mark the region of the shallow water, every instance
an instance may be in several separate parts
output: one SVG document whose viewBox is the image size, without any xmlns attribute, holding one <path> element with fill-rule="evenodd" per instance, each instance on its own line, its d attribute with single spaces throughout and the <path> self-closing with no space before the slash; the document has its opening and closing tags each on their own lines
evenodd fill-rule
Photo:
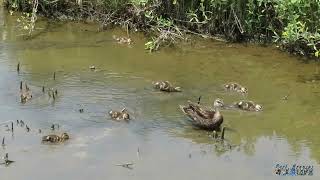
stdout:
<svg viewBox="0 0 320 180">
<path fill-rule="evenodd" d="M 314 165 L 314 176 L 300 178 L 319 179 L 320 148 L 320 114 L 319 63 L 304 63 L 296 58 L 272 48 L 231 44 L 199 40 L 195 43 L 188 43 L 179 48 L 165 49 L 150 55 L 143 50 L 145 39 L 141 34 L 132 35 L 134 44 L 130 47 L 112 42 L 112 34 L 125 35 L 121 30 L 98 32 L 98 27 L 94 25 L 75 23 L 56 23 L 43 21 L 38 24 L 43 28 L 37 31 L 34 39 L 24 40 L 16 27 L 15 16 L 9 16 L 1 8 L 0 13 L 0 114 L 0 137 L 6 136 L 6 147 L 0 149 L 1 157 L 8 151 L 10 159 L 17 161 L 8 167 L 0 166 L 1 179 L 56 179 L 58 174 L 60 179 L 210 179 L 271 179 L 280 178 L 273 173 L 276 163 Z M 197 101 L 198 95 L 202 95 L 202 104 L 211 105 L 214 98 L 221 97 L 227 104 L 244 98 L 263 104 L 264 112 L 254 113 L 231 110 L 222 111 L 225 120 L 223 125 L 235 130 L 226 133 L 227 140 L 236 146 L 230 150 L 219 150 L 219 145 L 204 131 L 192 128 L 187 119 L 179 110 L 178 105 L 184 104 L 189 100 Z M 168 80 L 183 88 L 183 92 L 170 94 L 153 91 L 151 82 L 155 80 Z M 50 133 L 60 133 L 64 131 L 70 132 L 71 138 L 67 143 L 56 145 L 45 145 L 40 142 L 42 135 Z M 112 121 L 106 114 L 110 109 L 127 108 L 134 119 L 129 123 Z M 222 83 L 236 81 L 247 86 L 249 90 L 248 97 L 226 92 L 222 88 Z M 19 103 L 19 81 L 27 82 L 33 93 L 33 99 L 25 104 Z M 31 129 L 30 133 L 15 125 L 14 133 L 6 131 L 5 122 L 18 119 L 25 121 Z M 58 89 L 58 96 L 55 102 L 40 91 L 42 86 Z M 132 170 L 115 165 L 127 162 L 134 162 Z M 60 124 L 60 128 L 54 132 L 49 129 L 52 123 Z M 20 73 L 15 72 L 18 61 L 21 65 Z M 88 67 L 95 64 L 97 71 L 91 71 Z M 79 113 L 78 108 L 84 108 L 84 113 Z M 56 81 L 51 77 L 56 71 Z M 288 100 L 281 99 L 288 94 Z M 38 129 L 42 129 L 42 133 L 38 134 Z"/>
</svg>

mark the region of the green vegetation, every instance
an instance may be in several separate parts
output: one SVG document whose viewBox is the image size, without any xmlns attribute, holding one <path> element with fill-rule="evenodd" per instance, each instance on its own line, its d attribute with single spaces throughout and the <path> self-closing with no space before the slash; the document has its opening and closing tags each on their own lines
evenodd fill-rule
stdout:
<svg viewBox="0 0 320 180">
<path fill-rule="evenodd" d="M 283 48 L 290 52 L 308 56 L 319 57 L 320 43 L 319 27 L 320 25 L 320 0 L 208 0 L 85 0 L 75 0 L 71 1 L 61 0 L 6 0 L 6 5 L 9 10 L 18 10 L 30 13 L 34 12 L 34 3 L 40 3 L 36 12 L 48 17 L 62 19 L 98 21 L 103 28 L 115 25 L 119 25 L 132 30 L 139 30 L 147 33 L 151 37 L 150 41 L 146 43 L 146 49 L 153 51 L 164 45 L 170 45 L 174 43 L 179 39 L 184 39 L 186 33 L 190 33 L 205 36 L 221 36 L 230 41 L 251 41 L 265 43 L 276 42 Z"/>
</svg>

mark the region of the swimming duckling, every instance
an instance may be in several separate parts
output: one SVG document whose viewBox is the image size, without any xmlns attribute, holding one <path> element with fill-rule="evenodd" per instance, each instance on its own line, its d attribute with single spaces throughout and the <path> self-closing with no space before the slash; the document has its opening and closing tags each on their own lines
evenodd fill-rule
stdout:
<svg viewBox="0 0 320 180">
<path fill-rule="evenodd" d="M 240 109 L 248 111 L 262 111 L 263 109 L 261 105 L 257 104 L 252 101 L 239 101 L 241 102 L 237 102 L 233 104 Z"/>
<path fill-rule="evenodd" d="M 20 102 L 24 104 L 25 103 L 31 99 L 32 98 L 32 94 L 28 91 L 26 92 L 21 92 L 20 97 Z"/>
<path fill-rule="evenodd" d="M 247 88 L 243 86 L 238 83 L 232 82 L 224 84 L 224 87 L 226 90 L 233 91 L 240 93 L 246 94 L 248 93 L 248 89 Z"/>
<path fill-rule="evenodd" d="M 109 113 L 109 115 L 110 115 L 112 119 L 120 121 L 121 120 L 130 120 L 130 115 L 129 117 L 128 111 L 127 113 L 125 108 L 123 109 L 119 112 L 120 111 L 112 111 L 112 109 Z"/>
<path fill-rule="evenodd" d="M 20 83 L 20 102 L 24 104 L 25 103 L 32 98 L 32 94 L 29 87 L 28 87 L 26 83 L 25 85 L 25 90 L 23 89 L 22 80 Z"/>
<path fill-rule="evenodd" d="M 225 109 L 232 108 L 237 108 L 242 110 L 251 111 L 262 111 L 262 109 L 263 109 L 261 105 L 257 104 L 252 101 L 244 101 L 234 102 L 233 104 L 229 105 L 225 105 L 223 101 L 221 99 L 218 98 L 214 101 L 214 105 L 212 105 L 216 108 L 218 108 L 216 107 Z"/>
<path fill-rule="evenodd" d="M 114 40 L 115 40 L 120 44 L 126 44 L 130 45 L 132 42 L 131 38 L 123 37 L 118 37 L 114 35 L 112 36 Z"/>
<path fill-rule="evenodd" d="M 158 82 L 153 82 L 154 87 L 155 89 L 159 89 L 160 91 L 169 92 L 181 92 L 181 88 L 179 87 L 175 87 L 168 81 L 156 81 Z"/>
<path fill-rule="evenodd" d="M 66 133 L 62 133 L 62 135 L 60 136 L 52 134 L 51 135 L 47 135 L 42 137 L 42 142 L 48 142 L 53 143 L 64 142 L 70 138 L 68 134 Z"/>
<path fill-rule="evenodd" d="M 218 98 L 216 99 L 215 100 L 213 106 L 216 107 L 220 107 L 221 108 L 225 107 L 225 105 L 222 99 Z"/>
</svg>

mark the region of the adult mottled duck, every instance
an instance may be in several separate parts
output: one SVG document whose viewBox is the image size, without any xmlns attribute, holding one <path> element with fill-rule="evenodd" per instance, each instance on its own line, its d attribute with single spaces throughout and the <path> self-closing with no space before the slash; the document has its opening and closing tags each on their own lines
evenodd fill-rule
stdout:
<svg viewBox="0 0 320 180">
<path fill-rule="evenodd" d="M 209 110 L 209 108 L 203 107 L 199 104 L 188 101 L 188 105 L 186 106 L 180 105 L 180 108 L 184 114 L 185 114 L 190 118 L 193 125 L 199 128 L 209 130 L 220 130 L 220 127 L 223 122 L 223 117 L 219 110 L 217 109 L 213 110 Z"/>
</svg>

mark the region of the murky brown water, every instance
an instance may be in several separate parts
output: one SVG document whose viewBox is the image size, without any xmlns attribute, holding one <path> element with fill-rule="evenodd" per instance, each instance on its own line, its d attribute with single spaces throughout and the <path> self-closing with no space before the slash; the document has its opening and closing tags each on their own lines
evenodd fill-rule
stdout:
<svg viewBox="0 0 320 180">
<path fill-rule="evenodd" d="M 124 35 L 126 33 L 117 30 L 97 33 L 97 26 L 87 24 L 40 22 L 40 26 L 50 28 L 40 30 L 37 36 L 30 40 L 23 40 L 16 26 L 15 18 L 0 10 L 0 111 L 1 115 L 0 138 L 5 136 L 7 146 L 0 149 L 1 157 L 8 151 L 10 159 L 17 161 L 8 167 L 0 166 L 0 180 L 33 179 L 83 179 L 192 179 L 275 179 L 274 168 L 277 163 L 314 165 L 314 175 L 306 179 L 319 179 L 320 148 L 320 97 L 319 64 L 313 63 L 305 64 L 293 57 L 274 49 L 254 46 L 232 45 L 207 41 L 172 49 L 167 49 L 151 54 L 143 51 L 145 39 L 142 35 L 133 35 L 134 45 L 130 47 L 120 45 L 112 41 L 112 34 Z M 264 111 L 260 113 L 253 113 L 237 111 L 222 111 L 225 118 L 224 126 L 232 127 L 237 132 L 226 132 L 226 138 L 237 146 L 231 150 L 221 151 L 215 148 L 215 142 L 203 131 L 192 128 L 187 119 L 179 110 L 178 105 L 183 104 L 189 99 L 195 101 L 200 94 L 203 98 L 203 103 L 210 105 L 215 97 L 221 97 L 228 103 L 242 99 L 254 100 L 264 106 Z M 54 146 L 40 144 L 41 136 L 51 132 L 50 126 L 53 122 L 61 125 L 59 132 L 68 131 L 72 138 L 67 143 Z M 184 93 L 167 94 L 154 91 L 151 86 L 152 80 L 169 80 L 182 87 Z M 132 113 L 133 119 L 130 123 L 113 122 L 105 114 L 111 109 L 120 109 L 125 106 Z M 236 81 L 247 86 L 250 94 L 246 97 L 224 92 L 220 85 L 230 81 Z M 20 80 L 28 82 L 34 96 L 31 101 L 23 105 L 19 103 L 19 84 Z M 13 136 L 4 126 L 4 122 L 18 119 L 24 120 L 31 128 L 31 132 L 27 132 L 24 128 L 15 127 Z M 55 102 L 40 92 L 43 84 L 47 87 L 57 88 L 59 94 Z M 126 162 L 134 162 L 132 170 L 114 165 Z M 17 75 L 16 68 L 17 62 L 21 62 L 21 72 Z M 93 72 L 88 69 L 92 64 L 98 69 Z M 52 74 L 56 70 L 56 80 L 52 81 Z M 287 101 L 281 100 L 284 95 L 289 95 Z M 80 107 L 84 107 L 84 113 L 77 112 Z M 38 129 L 42 129 L 42 134 L 38 134 Z M 140 155 L 136 155 L 139 147 Z"/>
</svg>

